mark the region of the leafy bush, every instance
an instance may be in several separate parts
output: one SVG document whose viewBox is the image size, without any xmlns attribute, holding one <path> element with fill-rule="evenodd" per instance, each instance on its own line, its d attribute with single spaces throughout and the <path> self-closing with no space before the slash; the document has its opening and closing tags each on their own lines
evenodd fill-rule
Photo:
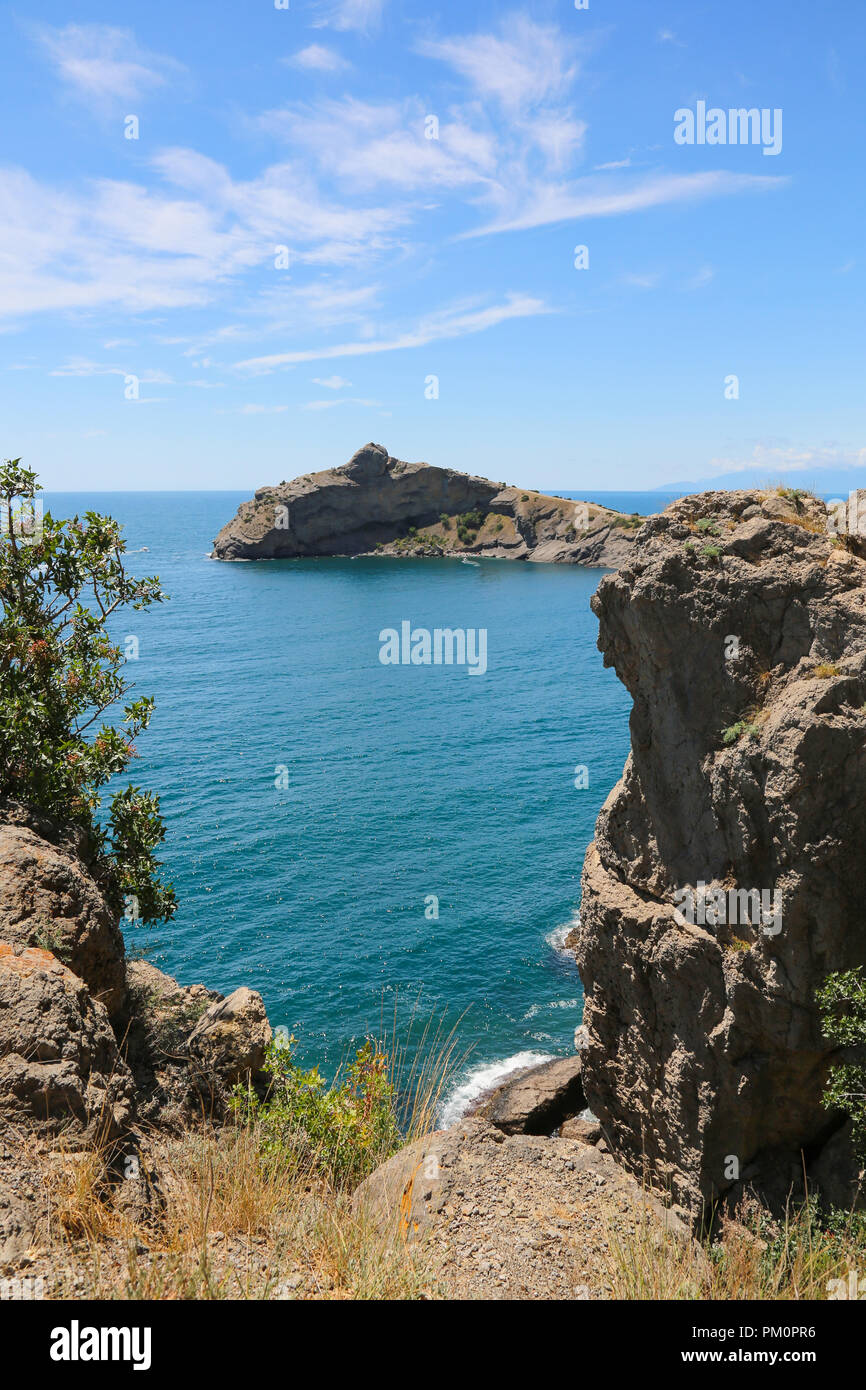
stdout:
<svg viewBox="0 0 866 1390">
<path fill-rule="evenodd" d="M 243 1123 L 255 1123 L 262 1140 L 263 1154 L 277 1162 L 307 1164 L 338 1185 L 354 1185 L 398 1149 L 403 1141 L 397 1118 L 390 1062 L 380 1048 L 368 1039 L 347 1069 L 345 1079 L 328 1087 L 318 1068 L 304 1069 L 294 1061 L 294 1036 L 286 1042 L 274 1041 L 268 1050 L 265 1067 L 272 1080 L 264 1102 L 251 1091 L 237 1088 L 232 1104 Z"/>
<path fill-rule="evenodd" d="M 779 487 L 777 490 L 778 495 L 793 503 L 797 511 L 803 510 L 803 499 L 809 494 L 804 490 L 799 488 L 783 487 Z"/>
<path fill-rule="evenodd" d="M 98 824 L 95 813 L 101 804 L 100 788 L 123 773 L 136 755 L 134 738 L 148 727 L 154 703 L 149 696 L 123 703 L 132 687 L 121 674 L 125 656 L 107 635 L 108 620 L 122 607 L 142 610 L 166 598 L 156 576 L 136 580 L 125 571 L 123 530 L 115 520 L 90 511 L 69 521 L 56 520 L 48 513 L 31 535 L 21 534 L 20 512 L 34 512 L 39 485 L 35 474 L 13 459 L 0 464 L 0 758 L 0 798 L 21 803 L 86 831 L 100 863 L 102 887 L 119 915 L 125 895 L 134 895 L 142 920 L 168 920 L 177 907 L 171 886 L 160 881 L 155 853 L 165 834 L 157 796 L 130 784 L 112 795 L 107 824 Z M 102 721 L 108 711 L 115 711 L 115 723 Z"/>
<path fill-rule="evenodd" d="M 714 522 L 709 518 L 700 518 L 695 525 L 695 529 L 702 534 L 715 535 L 719 534 L 718 529 Z"/>
<path fill-rule="evenodd" d="M 861 1047 L 866 1045 L 866 970 L 860 968 L 831 974 L 816 995 L 825 1036 L 839 1047 Z M 848 1062 L 835 1065 L 830 1070 L 824 1096 L 824 1105 L 829 1109 L 839 1109 L 851 1117 L 854 1148 L 861 1161 L 866 1165 L 866 1063 Z"/>
<path fill-rule="evenodd" d="M 741 720 L 723 730 L 722 735 L 723 743 L 728 746 L 736 742 L 742 737 L 747 737 L 751 740 L 756 740 L 759 735 L 759 725 L 745 720 Z"/>
</svg>

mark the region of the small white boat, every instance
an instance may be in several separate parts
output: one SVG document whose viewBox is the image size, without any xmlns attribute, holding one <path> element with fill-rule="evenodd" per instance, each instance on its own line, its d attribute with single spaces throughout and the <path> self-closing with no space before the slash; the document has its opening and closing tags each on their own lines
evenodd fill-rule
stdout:
<svg viewBox="0 0 866 1390">
<path fill-rule="evenodd" d="M 466 557 L 464 557 L 461 561 L 462 564 L 474 567 L 480 567 L 480 563 L 472 560 Z"/>
</svg>

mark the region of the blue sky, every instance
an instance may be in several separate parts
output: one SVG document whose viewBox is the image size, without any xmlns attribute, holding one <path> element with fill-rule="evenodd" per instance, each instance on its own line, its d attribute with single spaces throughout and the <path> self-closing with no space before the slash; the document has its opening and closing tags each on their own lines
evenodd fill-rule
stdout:
<svg viewBox="0 0 866 1390">
<path fill-rule="evenodd" d="M 820 481 L 823 469 L 866 468 L 864 424 L 864 108 L 862 86 L 866 7 L 858 0 L 820 6 L 800 0 L 653 3 L 637 0 L 541 3 L 420 5 L 396 0 L 262 0 L 151 0 L 147 7 L 44 1 L 37 7 L 3 5 L 0 59 L 4 112 L 0 154 L 0 382 L 3 388 L 3 454 L 22 455 L 50 489 L 247 487 L 343 462 L 370 438 L 402 458 L 424 459 L 531 486 L 571 489 L 643 488 L 744 470 Z M 760 145 L 676 144 L 675 111 L 708 107 L 782 110 L 782 151 L 768 156 Z M 589 269 L 575 269 L 575 246 L 589 247 Z M 726 399 L 725 379 L 738 377 L 739 399 Z"/>
</svg>

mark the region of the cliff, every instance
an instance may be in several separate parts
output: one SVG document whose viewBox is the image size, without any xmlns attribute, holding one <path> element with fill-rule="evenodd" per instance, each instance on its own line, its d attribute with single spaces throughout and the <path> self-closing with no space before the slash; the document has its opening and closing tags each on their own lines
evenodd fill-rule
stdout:
<svg viewBox="0 0 866 1390">
<path fill-rule="evenodd" d="M 160 1156 L 161 1140 L 226 1119 L 230 1090 L 238 1080 L 258 1085 L 271 1032 L 260 995 L 242 987 L 224 998 L 198 984 L 184 988 L 150 964 L 127 959 L 123 937 L 99 889 L 97 865 L 80 836 L 8 803 L 0 809 L 0 1273 L 26 1267 L 57 1225 L 58 1170 L 64 1160 L 85 1172 L 89 1154 L 107 1165 L 102 1201 L 111 1190 L 114 1205 L 135 1208 L 143 1221 L 152 1219 L 159 1206 L 161 1190 L 171 1177 Z"/>
<path fill-rule="evenodd" d="M 586 994 L 582 1084 L 614 1155 L 668 1194 L 695 1223 L 721 1198 L 730 1204 L 749 1187 L 778 1207 L 807 1180 L 840 1206 L 853 1202 L 859 1187 L 846 1119 L 822 1106 L 822 1090 L 834 1050 L 822 1034 L 814 995 L 829 973 L 866 965 L 866 933 L 859 880 L 866 834 L 866 570 L 858 541 L 829 534 L 824 504 L 792 493 L 717 492 L 685 498 L 645 524 L 631 557 L 616 574 L 605 576 L 592 602 L 600 623 L 599 647 L 633 697 L 630 756 L 600 815 L 586 856 L 576 954 Z"/>
<path fill-rule="evenodd" d="M 407 463 L 391 457 L 383 446 L 370 443 L 357 451 L 348 464 L 257 490 L 253 500 L 242 504 L 235 518 L 224 526 L 214 542 L 213 557 L 227 561 L 315 556 L 478 554 L 483 556 L 613 567 L 625 560 L 631 549 L 638 521 L 602 507 L 537 493 L 423 463 Z"/>
</svg>

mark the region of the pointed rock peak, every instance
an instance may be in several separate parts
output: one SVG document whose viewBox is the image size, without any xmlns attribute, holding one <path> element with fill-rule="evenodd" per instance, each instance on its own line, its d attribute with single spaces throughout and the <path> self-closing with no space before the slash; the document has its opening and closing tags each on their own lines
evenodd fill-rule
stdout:
<svg viewBox="0 0 866 1390">
<path fill-rule="evenodd" d="M 359 449 L 341 470 L 354 479 L 359 480 L 383 475 L 387 470 L 389 455 L 386 447 L 371 442 Z"/>
</svg>

